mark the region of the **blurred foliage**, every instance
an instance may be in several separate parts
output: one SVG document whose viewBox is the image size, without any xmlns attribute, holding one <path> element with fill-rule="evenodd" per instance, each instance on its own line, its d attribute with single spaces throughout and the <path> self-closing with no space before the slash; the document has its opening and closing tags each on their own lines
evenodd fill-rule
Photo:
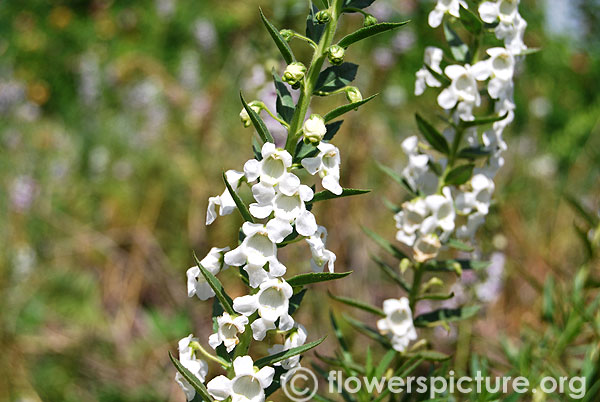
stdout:
<svg viewBox="0 0 600 402">
<path fill-rule="evenodd" d="M 205 232 L 204 219 L 207 197 L 222 192 L 221 170 L 240 167 L 251 155 L 237 151 L 248 148 L 252 130 L 244 130 L 238 120 L 240 86 L 248 99 L 268 96 L 267 77 L 277 55 L 259 21 L 257 9 L 260 4 L 279 25 L 301 24 L 307 5 L 304 1 L 147 0 L 143 1 L 77 0 L 25 0 L 0 2 L 0 218 L 0 345 L 0 400 L 119 401 L 183 400 L 166 353 L 184 333 L 206 334 L 211 330 L 209 309 L 185 297 L 185 269 L 192 264 L 191 249 L 201 253 L 233 236 L 224 220 Z M 600 155 L 600 63 L 597 1 L 572 3 L 581 10 L 581 34 L 556 35 L 545 22 L 553 2 L 521 0 L 521 12 L 529 24 L 525 42 L 543 50 L 527 59 L 516 82 L 517 119 L 507 138 L 510 148 L 496 188 L 497 202 L 481 234 L 482 254 L 504 254 L 503 286 L 473 325 L 435 333 L 441 348 L 456 349 L 455 365 L 466 370 L 476 351 L 501 371 L 514 362 L 502 359 L 500 333 L 517 348 L 531 346 L 533 356 L 546 354 L 545 344 L 533 348 L 540 334 L 552 346 L 570 309 L 538 314 L 544 303 L 544 285 L 551 274 L 556 288 L 555 303 L 572 299 L 567 305 L 580 310 L 590 304 L 593 291 L 576 283 L 583 265 L 589 283 L 599 283 L 598 264 L 580 244 L 581 234 L 594 230 L 581 224 L 574 230 L 573 221 L 581 221 L 564 197 L 574 197 L 593 218 L 598 216 Z M 430 92 L 417 99 L 412 95 L 415 71 L 421 66 L 423 48 L 441 42 L 425 21 L 432 2 L 409 0 L 378 0 L 371 10 L 378 18 L 396 21 L 411 19 L 411 25 L 395 34 L 383 34 L 367 45 L 356 45 L 347 56 L 361 60 L 360 88 L 363 94 L 382 92 L 381 97 L 348 119 L 340 133 L 344 187 L 373 188 L 371 196 L 340 201 L 335 208 L 319 207 L 324 226 L 333 227 L 329 240 L 341 266 L 356 272 L 342 284 L 343 292 L 377 305 L 398 291 L 372 272 L 360 224 L 365 224 L 392 239 L 395 225 L 381 198 L 399 201 L 403 192 L 392 187 L 373 161 L 401 168 L 399 141 L 414 132 L 413 113 L 435 103 Z M 325 293 L 314 291 L 299 319 L 317 335 L 330 333 L 330 324 L 319 300 Z M 581 350 L 565 348 L 557 359 L 567 361 L 583 357 Z M 591 312 L 597 326 L 578 329 L 582 339 L 597 330 L 598 309 Z M 364 351 L 364 337 L 351 338 L 348 347 Z M 522 361 L 533 377 L 540 374 L 539 365 Z M 323 352 L 334 347 L 333 338 L 319 347 Z M 360 24 L 359 16 L 347 18 L 348 27 Z"/>
</svg>

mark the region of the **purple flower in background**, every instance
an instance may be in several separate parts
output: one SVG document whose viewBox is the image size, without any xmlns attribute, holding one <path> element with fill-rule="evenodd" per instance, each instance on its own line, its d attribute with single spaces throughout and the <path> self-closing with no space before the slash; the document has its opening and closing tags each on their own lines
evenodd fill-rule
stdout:
<svg viewBox="0 0 600 402">
<path fill-rule="evenodd" d="M 29 210 L 35 198 L 37 191 L 37 183 L 31 176 L 23 175 L 14 179 L 10 187 L 10 197 L 12 208 L 18 212 L 23 213 Z"/>
</svg>

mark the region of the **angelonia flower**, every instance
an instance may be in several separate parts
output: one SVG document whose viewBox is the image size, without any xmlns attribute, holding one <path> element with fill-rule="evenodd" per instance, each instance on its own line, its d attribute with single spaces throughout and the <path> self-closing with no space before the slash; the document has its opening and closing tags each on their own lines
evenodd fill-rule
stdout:
<svg viewBox="0 0 600 402">
<path fill-rule="evenodd" d="M 320 116 L 316 114 L 312 114 L 304 123 L 303 128 L 303 137 L 305 142 L 317 145 L 317 144 L 321 142 L 327 131 L 324 119 Z"/>
<path fill-rule="evenodd" d="M 461 4 L 466 8 L 467 6 L 465 2 L 461 0 L 438 0 L 436 5 L 434 9 L 429 13 L 428 20 L 429 25 L 434 28 L 438 27 L 440 25 L 445 14 L 448 14 L 458 18 L 460 16 L 459 11 Z"/>
<path fill-rule="evenodd" d="M 296 323 L 293 329 L 290 330 L 286 335 L 284 344 L 276 344 L 267 350 L 270 354 L 274 354 L 289 350 L 296 347 L 304 345 L 307 339 L 307 331 L 305 327 L 300 324 Z M 276 366 L 281 366 L 287 370 L 300 366 L 300 356 L 298 355 L 274 364 Z"/>
<path fill-rule="evenodd" d="M 219 215 L 222 216 L 230 214 L 235 210 L 236 206 L 234 201 L 231 195 L 226 188 L 220 196 L 210 197 L 209 199 L 206 220 L 206 224 L 209 225 L 217 218 L 216 208 L 219 207 Z M 228 182 L 234 190 L 237 190 L 244 175 L 243 172 L 232 170 L 228 170 L 225 175 Z"/>
<path fill-rule="evenodd" d="M 251 123 L 251 120 L 249 115 L 246 109 L 242 107 L 242 109 L 239 116 L 242 123 L 245 128 L 250 127 Z M 251 102 L 249 105 L 252 110 L 257 113 L 259 113 L 261 109 L 260 108 L 255 102 Z"/>
<path fill-rule="evenodd" d="M 179 359 L 182 365 L 186 368 L 201 381 L 204 382 L 205 378 L 208 373 L 208 366 L 206 362 L 197 358 L 195 353 L 194 344 L 198 342 L 198 338 L 194 338 L 191 333 L 189 336 L 182 339 L 178 342 Z M 189 383 L 178 371 L 175 376 L 175 380 L 181 387 L 185 394 L 188 401 L 194 399 L 196 393 L 195 390 Z"/>
<path fill-rule="evenodd" d="M 327 230 L 324 226 L 318 226 L 318 228 L 314 235 L 310 236 L 305 240 L 309 245 L 312 254 L 311 265 L 313 272 L 323 272 L 326 268 L 330 273 L 334 273 L 334 266 L 336 259 L 336 255 L 326 248 Z"/>
<path fill-rule="evenodd" d="M 302 160 L 302 165 L 311 175 L 318 174 L 322 179 L 322 184 L 324 188 L 338 195 L 342 193 L 342 188 L 339 183 L 340 175 L 340 166 L 341 160 L 338 148 L 331 144 L 322 142 L 317 146 L 319 153 L 316 157 L 306 158 Z"/>
<path fill-rule="evenodd" d="M 417 79 L 415 82 L 415 95 L 419 96 L 424 92 L 427 86 L 432 87 L 439 87 L 442 85 L 425 66 L 416 73 Z M 424 64 L 439 74 L 443 74 L 440 66 L 443 56 L 443 52 L 440 48 L 429 46 L 425 48 Z"/>
<path fill-rule="evenodd" d="M 260 370 L 254 367 L 254 362 L 250 356 L 239 356 L 233 362 L 235 377 L 230 379 L 223 375 L 218 376 L 208 382 L 207 388 L 212 397 L 219 401 L 229 398 L 233 401 L 238 402 L 264 402 L 265 398 L 265 394 L 264 390 L 272 384 L 275 371 L 272 367 L 263 367 Z"/>
<path fill-rule="evenodd" d="M 495 1 L 485 1 L 480 4 L 478 8 L 479 15 L 484 22 L 491 24 L 498 23 L 495 29 L 495 34 L 497 38 L 504 41 L 506 49 L 514 55 L 518 55 L 528 48 L 524 43 L 523 38 L 527 25 L 526 21 L 520 15 L 518 9 L 520 0 L 497 0 Z"/>
<path fill-rule="evenodd" d="M 201 300 L 207 300 L 215 296 L 215 294 L 213 290 L 206 281 L 198 266 L 195 266 L 188 269 L 186 273 L 187 277 L 187 281 L 188 297 L 192 297 L 195 295 Z M 223 253 L 229 251 L 230 247 L 220 248 L 214 247 L 209 252 L 207 256 L 200 261 L 201 265 L 214 275 L 216 275 L 222 270 L 228 269 L 224 261 Z"/>
<path fill-rule="evenodd" d="M 218 328 L 217 332 L 211 335 L 210 336 L 208 341 L 210 346 L 215 349 L 222 344 L 224 345 L 228 353 L 230 353 L 240 341 L 238 335 L 245 333 L 245 327 L 248 323 L 248 318 L 242 315 L 233 317 L 229 313 L 225 312 L 221 316 L 217 317 L 217 324 Z"/>
<path fill-rule="evenodd" d="M 387 317 L 380 319 L 377 323 L 377 327 L 381 334 L 389 338 L 394 349 L 399 352 L 404 352 L 412 340 L 417 340 L 417 334 L 413 324 L 412 313 L 409 304 L 409 300 L 405 297 L 398 299 L 388 299 L 383 302 L 383 310 Z"/>
</svg>

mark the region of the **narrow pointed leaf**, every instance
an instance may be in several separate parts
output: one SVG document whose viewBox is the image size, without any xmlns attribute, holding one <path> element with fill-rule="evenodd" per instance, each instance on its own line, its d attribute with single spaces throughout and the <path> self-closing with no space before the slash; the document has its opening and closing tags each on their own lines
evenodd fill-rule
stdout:
<svg viewBox="0 0 600 402">
<path fill-rule="evenodd" d="M 344 4 L 343 2 L 343 7 L 356 8 L 363 9 L 371 5 L 375 0 L 345 0 Z M 346 12 L 355 12 L 349 10 Z"/>
<path fill-rule="evenodd" d="M 390 348 L 392 347 L 390 341 L 385 337 L 380 334 L 376 329 L 372 328 L 361 322 L 349 316 L 343 315 L 344 319 L 353 327 L 360 332 L 369 337 L 375 340 L 381 344 L 385 347 Z"/>
<path fill-rule="evenodd" d="M 343 122 L 343 119 L 332 123 L 326 124 L 326 128 L 327 132 L 323 138 L 323 140 L 327 141 L 331 141 L 335 135 L 339 130 L 340 129 Z"/>
<path fill-rule="evenodd" d="M 481 146 L 475 146 L 473 147 L 467 147 L 460 150 L 457 155 L 458 158 L 473 160 L 489 156 L 492 153 Z"/>
<path fill-rule="evenodd" d="M 451 84 L 451 80 L 446 76 L 436 71 L 426 64 L 424 64 L 424 67 L 437 79 L 442 85 L 446 86 Z"/>
<path fill-rule="evenodd" d="M 320 40 L 323 34 L 326 26 L 325 24 L 318 24 L 315 20 L 315 15 L 319 12 L 319 8 L 312 4 L 311 5 L 311 9 L 309 15 L 307 16 L 306 27 L 306 36 L 312 40 L 317 44 Z"/>
<path fill-rule="evenodd" d="M 196 391 L 203 398 L 205 402 L 212 402 L 214 401 L 211 397 L 205 385 L 194 375 L 186 368 L 182 365 L 180 361 L 174 357 L 169 350 L 169 357 L 172 362 L 176 368 L 179 372 L 185 379 Z"/>
<path fill-rule="evenodd" d="M 223 174 L 223 179 L 227 189 L 232 197 L 240 213 L 245 221 L 249 222 L 254 223 L 254 220 L 244 203 L 239 196 L 234 190 L 227 180 L 224 172 Z"/>
<path fill-rule="evenodd" d="M 359 65 L 347 62 L 341 63 L 343 64 L 328 67 L 319 74 L 313 93 L 316 95 L 325 95 L 330 92 L 340 89 L 347 86 L 355 79 Z"/>
<path fill-rule="evenodd" d="M 565 199 L 570 205 L 590 226 L 595 227 L 600 224 L 599 218 L 585 208 L 573 195 L 569 194 L 564 194 Z"/>
<path fill-rule="evenodd" d="M 289 64 L 295 61 L 295 58 L 291 49 L 289 45 L 285 40 L 280 34 L 278 29 L 271 23 L 268 20 L 260 9 L 261 18 L 267 30 L 271 36 L 287 64 Z"/>
<path fill-rule="evenodd" d="M 326 338 L 326 336 L 316 341 L 297 347 L 268 356 L 260 359 L 255 362 L 255 367 L 261 368 L 267 366 L 271 366 L 274 364 L 295 356 L 304 353 L 309 350 L 314 348 L 322 343 Z"/>
<path fill-rule="evenodd" d="M 465 270 L 481 270 L 486 268 L 491 264 L 486 261 L 481 261 L 465 259 L 453 259 L 451 260 L 443 260 L 437 261 L 435 260 L 427 262 L 424 267 L 427 271 L 434 272 L 454 272 L 460 274 Z"/>
<path fill-rule="evenodd" d="M 476 35 L 480 33 L 483 27 L 482 21 L 473 12 L 466 8 L 461 4 L 460 7 L 460 20 L 464 27 L 471 33 Z"/>
<path fill-rule="evenodd" d="M 449 171 L 444 180 L 445 185 L 453 185 L 457 186 L 465 183 L 471 178 L 474 168 L 474 164 L 464 164 L 466 165 L 461 165 Z"/>
<path fill-rule="evenodd" d="M 379 235 L 366 227 L 362 227 L 363 231 L 374 241 L 385 250 L 391 254 L 398 259 L 409 258 L 402 251 Z"/>
<path fill-rule="evenodd" d="M 446 20 L 443 25 L 444 33 L 451 50 L 451 52 L 455 60 L 462 63 L 470 61 L 470 52 L 468 47 L 462 40 L 458 35 L 450 26 Z"/>
<path fill-rule="evenodd" d="M 360 101 L 341 106 L 327 113 L 324 117 L 325 122 L 328 122 L 352 110 L 356 109 L 360 106 L 368 102 L 378 95 L 378 93 Z"/>
<path fill-rule="evenodd" d="M 481 306 L 470 306 L 455 309 L 443 308 L 417 316 L 414 320 L 414 325 L 418 327 L 429 327 L 436 326 L 443 322 L 453 322 L 467 319 L 474 316 L 479 310 Z"/>
<path fill-rule="evenodd" d="M 290 92 L 287 87 L 283 82 L 278 74 L 277 74 L 273 68 L 272 73 L 273 79 L 277 95 L 276 106 L 277 113 L 289 124 L 292 120 L 295 109 L 295 105 Z"/>
<path fill-rule="evenodd" d="M 416 197 L 418 194 L 413 190 L 405 179 L 399 175 L 392 169 L 386 166 L 376 162 L 377 167 L 391 178 L 398 183 L 410 194 Z"/>
<path fill-rule="evenodd" d="M 336 273 L 322 272 L 301 274 L 293 277 L 286 281 L 293 287 L 297 287 L 304 286 L 310 284 L 329 281 L 340 279 L 349 275 L 354 271 L 348 271 L 350 272 Z"/>
<path fill-rule="evenodd" d="M 410 292 L 410 286 L 401 276 L 398 272 L 387 264 L 377 256 L 372 256 L 372 258 L 379 268 L 391 279 L 395 282 L 407 292 Z"/>
<path fill-rule="evenodd" d="M 445 137 L 438 131 L 428 122 L 422 117 L 417 113 L 415 116 L 418 129 L 423 135 L 429 144 L 436 150 L 446 155 L 449 155 L 450 149 L 448 143 Z"/>
<path fill-rule="evenodd" d="M 336 296 L 328 292 L 329 297 L 337 301 L 355 308 L 383 317 L 387 315 L 380 309 L 367 303 L 353 299 L 344 297 Z"/>
<path fill-rule="evenodd" d="M 444 353 L 432 350 L 423 350 L 425 351 L 420 351 L 416 353 L 410 353 L 405 356 L 410 357 L 418 357 L 424 360 L 438 362 L 445 361 L 451 358 L 451 356 Z"/>
<path fill-rule="evenodd" d="M 393 350 L 389 350 L 381 359 L 379 364 L 378 365 L 375 370 L 374 377 L 375 378 L 381 378 L 392 362 L 397 354 L 397 351 Z"/>
<path fill-rule="evenodd" d="M 396 29 L 408 23 L 409 21 L 395 23 L 389 22 L 380 23 L 366 27 L 364 27 L 352 33 L 347 35 L 341 39 L 338 43 L 339 46 L 346 48 L 352 44 L 367 38 L 378 34 Z"/>
<path fill-rule="evenodd" d="M 226 312 L 232 315 L 236 314 L 232 306 L 233 303 L 231 298 L 226 294 L 221 283 L 211 272 L 204 268 L 194 253 L 194 258 L 199 269 L 207 282 L 214 292 L 221 305 Z"/>
<path fill-rule="evenodd" d="M 475 251 L 473 247 L 457 239 L 451 238 L 444 244 L 455 249 L 462 251 L 470 252 Z"/>
<path fill-rule="evenodd" d="M 339 195 L 335 194 L 328 190 L 326 190 L 316 193 L 310 203 L 313 203 L 322 201 L 332 199 L 364 194 L 368 193 L 372 190 L 362 189 L 346 189 L 348 188 L 342 190 L 342 194 Z"/>
<path fill-rule="evenodd" d="M 299 307 L 308 289 L 306 288 L 305 288 L 296 293 L 290 298 L 289 307 L 289 314 L 292 315 Z"/>
<path fill-rule="evenodd" d="M 341 349 L 341 353 L 343 358 L 346 363 L 353 363 L 352 355 L 349 349 L 348 345 L 346 341 L 335 317 L 332 311 L 330 311 L 329 314 L 330 321 L 332 325 L 336 338 L 339 344 Z"/>
<path fill-rule="evenodd" d="M 244 98 L 240 91 L 240 98 L 244 108 L 247 112 L 253 125 L 262 141 L 265 142 L 274 142 L 273 138 L 259 114 L 254 111 L 247 103 Z"/>
<path fill-rule="evenodd" d="M 446 293 L 431 293 L 427 294 L 424 294 L 418 297 L 417 300 L 446 300 L 450 299 L 454 297 L 454 293 L 444 294 Z"/>
<path fill-rule="evenodd" d="M 483 125 L 492 123 L 503 120 L 508 116 L 508 113 L 506 113 L 500 116 L 492 116 L 480 118 L 474 120 L 466 121 L 461 120 L 460 125 L 465 128 L 468 128 Z"/>
</svg>

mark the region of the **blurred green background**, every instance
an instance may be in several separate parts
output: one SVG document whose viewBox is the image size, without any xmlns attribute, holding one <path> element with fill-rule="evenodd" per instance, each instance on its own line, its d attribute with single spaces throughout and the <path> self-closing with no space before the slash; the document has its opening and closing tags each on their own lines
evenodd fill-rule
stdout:
<svg viewBox="0 0 600 402">
<path fill-rule="evenodd" d="M 0 401 L 179 401 L 185 398 L 173 380 L 175 371 L 166 356 L 178 339 L 193 331 L 204 342 L 210 333 L 210 304 L 186 298 L 185 271 L 192 264 L 191 249 L 203 255 L 212 246 L 234 245 L 238 214 L 219 219 L 209 229 L 204 225 L 207 197 L 222 193 L 221 171 L 240 168 L 251 156 L 252 130 L 240 126 L 238 89 L 250 100 L 271 97 L 270 70 L 284 68 L 258 17 L 259 4 L 278 26 L 303 30 L 308 2 L 300 0 L 140 0 L 136 1 L 86 0 L 10 0 L 0 2 L 0 267 Z M 480 351 L 494 350 L 501 332 L 518 340 L 520 327 L 539 324 L 537 309 L 545 276 L 552 272 L 560 282 L 568 280 L 585 257 L 572 223 L 578 219 L 562 198 L 569 193 L 596 214 L 599 208 L 600 188 L 600 48 L 599 1 L 521 0 L 521 13 L 529 23 L 525 43 L 543 49 L 522 64 L 516 83 L 517 118 L 506 135 L 509 146 L 504 167 L 497 181 L 496 203 L 479 237 L 483 259 L 495 255 L 502 273 L 482 317 L 475 323 L 467 350 Z M 376 252 L 359 229 L 364 224 L 393 240 L 395 230 L 391 212 L 384 206 L 383 197 L 399 203 L 404 195 L 375 166 L 374 160 L 400 170 L 404 162 L 399 143 L 415 132 L 414 113 L 418 110 L 430 112 L 435 102 L 435 90 L 417 98 L 413 95 L 414 73 L 421 67 L 424 47 L 442 43 L 441 31 L 429 29 L 425 19 L 434 2 L 411 0 L 379 0 L 368 10 L 381 20 L 413 20 L 405 28 L 352 48 L 345 59 L 360 64 L 357 84 L 363 94 L 382 93 L 377 99 L 349 117 L 335 141 L 342 153 L 342 182 L 345 187 L 372 188 L 372 194 L 335 201 L 316 208 L 319 222 L 330 229 L 329 246 L 337 255 L 336 271 L 355 270 L 351 278 L 328 286 L 336 292 L 379 304 L 384 298 L 400 296 L 371 266 L 368 252 Z M 310 329 L 311 339 L 331 332 L 323 302 L 325 285 L 308 294 L 298 320 Z M 308 270 L 308 249 L 299 246 L 283 255 L 293 273 Z M 346 18 L 342 30 L 357 29 L 363 22 L 355 15 Z M 440 343 L 453 344 L 452 334 L 441 332 Z M 319 101 L 313 108 L 321 110 L 332 101 Z M 358 351 L 364 339 L 356 337 Z"/>
</svg>

